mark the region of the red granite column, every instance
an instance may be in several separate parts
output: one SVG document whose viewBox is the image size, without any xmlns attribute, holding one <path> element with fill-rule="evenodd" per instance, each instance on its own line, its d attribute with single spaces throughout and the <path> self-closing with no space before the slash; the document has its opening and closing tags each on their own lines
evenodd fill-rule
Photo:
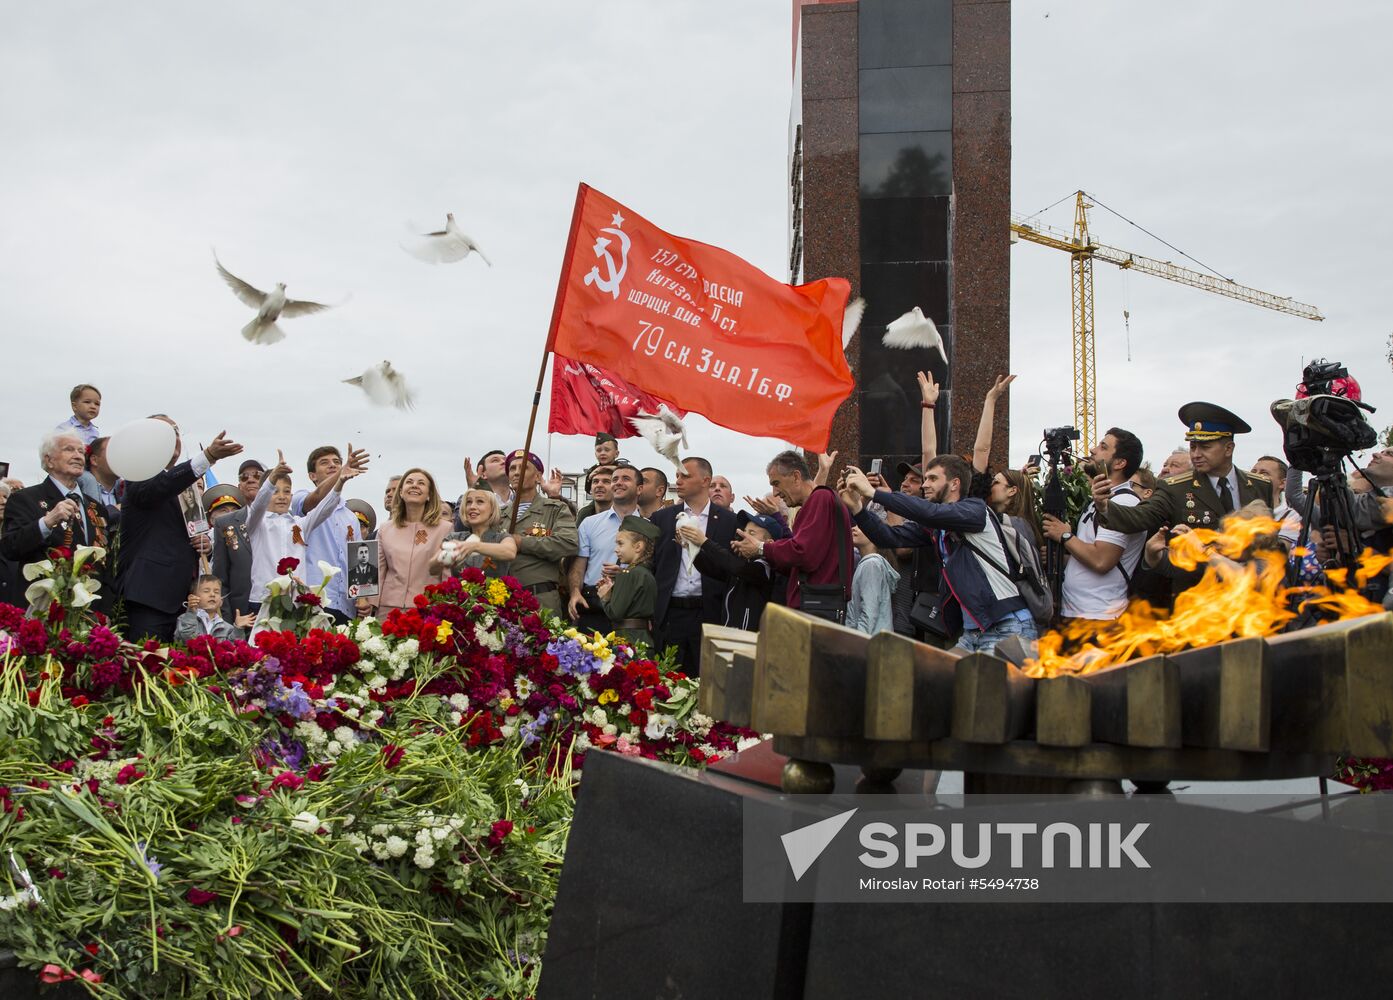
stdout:
<svg viewBox="0 0 1393 1000">
<path fill-rule="evenodd" d="M 837 275 L 851 280 L 853 297 L 859 293 L 860 255 L 858 192 L 859 163 L 858 120 L 858 56 L 857 5 L 853 3 L 828 3 L 803 6 L 801 14 L 802 50 L 803 218 L 804 282 Z M 832 428 L 831 448 L 839 451 L 844 461 L 859 456 L 859 387 L 839 410 Z M 857 370 L 860 335 L 847 348 L 848 361 Z"/>
<path fill-rule="evenodd" d="M 953 153 L 954 211 L 952 231 L 953 301 L 953 450 L 963 454 L 971 451 L 984 395 L 996 376 L 1010 371 L 1009 302 L 1010 132 L 1010 44 L 1011 8 L 1009 0 L 953 0 Z M 992 451 L 994 463 L 1003 464 L 1008 460 L 1008 397 L 997 406 Z"/>
</svg>

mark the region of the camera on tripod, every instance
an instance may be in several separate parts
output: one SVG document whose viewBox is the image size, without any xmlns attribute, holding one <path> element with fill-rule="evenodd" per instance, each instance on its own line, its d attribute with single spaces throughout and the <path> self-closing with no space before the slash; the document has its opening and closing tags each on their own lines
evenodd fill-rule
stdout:
<svg viewBox="0 0 1393 1000">
<path fill-rule="evenodd" d="M 1054 428 L 1048 428 L 1043 431 L 1043 447 L 1052 466 L 1057 465 L 1063 456 L 1072 452 L 1072 444 L 1080 439 L 1080 433 L 1077 428 L 1069 426 Z"/>
<path fill-rule="evenodd" d="M 1290 464 L 1299 470 L 1320 475 L 1339 468 L 1343 459 L 1353 453 L 1373 447 L 1377 442 L 1377 433 L 1364 417 L 1362 411 L 1374 412 L 1374 408 L 1357 400 L 1331 395 L 1315 395 L 1293 400 L 1277 400 L 1271 406 L 1271 414 L 1284 430 L 1284 450 Z"/>
</svg>

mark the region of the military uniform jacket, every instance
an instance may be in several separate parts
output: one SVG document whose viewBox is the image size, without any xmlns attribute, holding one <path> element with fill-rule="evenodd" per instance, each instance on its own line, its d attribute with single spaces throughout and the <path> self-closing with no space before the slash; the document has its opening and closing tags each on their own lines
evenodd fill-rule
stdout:
<svg viewBox="0 0 1393 1000">
<path fill-rule="evenodd" d="M 519 537 L 519 555 L 511 564 L 511 574 L 524 586 L 560 582 L 561 562 L 578 554 L 578 533 L 574 516 L 565 502 L 539 494 L 518 520 L 515 532 Z M 502 525 L 511 524 L 512 503 L 503 509 Z"/>
<path fill-rule="evenodd" d="M 1110 504 L 1099 522 L 1108 528 L 1127 534 L 1143 531 L 1150 535 L 1160 528 L 1181 526 L 1218 530 L 1225 514 L 1208 475 L 1192 472 L 1163 479 L 1149 498 L 1133 508 Z M 1266 477 L 1235 469 L 1239 492 L 1234 504 L 1235 511 L 1255 501 L 1270 505 L 1273 487 Z M 1172 578 L 1173 592 L 1178 593 L 1199 581 L 1203 570 L 1185 571 L 1174 568 L 1167 558 L 1158 565 L 1157 572 Z"/>
<path fill-rule="evenodd" d="M 234 612 L 247 612 L 249 608 L 251 584 L 252 552 L 246 526 L 247 510 L 244 508 L 217 518 L 214 523 L 212 561 L 212 571 L 222 582 L 224 597 L 222 616 L 228 621 L 234 620 Z"/>
<path fill-rule="evenodd" d="M 629 620 L 640 620 L 651 621 L 654 614 L 658 590 L 656 580 L 648 566 L 638 565 L 622 571 L 613 578 L 613 586 L 607 599 L 602 602 L 603 610 L 616 626 L 616 631 L 633 644 L 653 645 L 650 628 L 618 627 L 619 622 Z"/>
</svg>

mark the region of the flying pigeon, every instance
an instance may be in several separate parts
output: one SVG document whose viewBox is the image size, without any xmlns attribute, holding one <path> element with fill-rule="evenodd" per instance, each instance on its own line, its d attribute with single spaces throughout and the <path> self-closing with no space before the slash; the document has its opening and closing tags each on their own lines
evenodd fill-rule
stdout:
<svg viewBox="0 0 1393 1000">
<path fill-rule="evenodd" d="M 263 292 L 229 272 L 218 260 L 215 253 L 215 263 L 219 273 L 240 301 L 250 307 L 258 310 L 256 317 L 241 330 L 244 339 L 254 344 L 269 345 L 284 339 L 285 335 L 276 322 L 280 317 L 295 318 L 328 309 L 330 305 L 304 300 L 294 300 L 286 297 L 284 283 L 278 283 L 270 293 Z"/>
<path fill-rule="evenodd" d="M 850 302 L 845 309 L 842 333 L 842 344 L 844 351 L 859 328 L 860 323 L 866 307 L 865 299 L 858 297 Z"/>
<path fill-rule="evenodd" d="M 394 369 L 389 361 L 384 361 L 368 369 L 361 375 L 343 380 L 345 384 L 353 385 L 361 388 L 373 403 L 380 406 L 392 406 L 404 410 L 414 408 L 414 397 L 401 374 Z"/>
<path fill-rule="evenodd" d="M 882 342 L 885 346 L 900 349 L 935 348 L 946 366 L 948 362 L 942 339 L 932 319 L 925 317 L 918 306 L 888 324 Z"/>
<path fill-rule="evenodd" d="M 650 414 L 640 410 L 636 416 L 629 418 L 629 422 L 648 443 L 659 453 L 671 461 L 676 468 L 681 469 L 679 458 L 679 444 L 684 447 L 688 445 L 684 423 L 667 405 L 660 405 L 658 414 Z"/>
<path fill-rule="evenodd" d="M 445 229 L 419 236 L 412 245 L 402 245 L 406 251 L 421 260 L 431 264 L 456 262 L 464 259 L 472 252 L 476 252 L 491 268 L 491 262 L 473 240 L 458 228 L 452 213 L 448 213 Z"/>
</svg>

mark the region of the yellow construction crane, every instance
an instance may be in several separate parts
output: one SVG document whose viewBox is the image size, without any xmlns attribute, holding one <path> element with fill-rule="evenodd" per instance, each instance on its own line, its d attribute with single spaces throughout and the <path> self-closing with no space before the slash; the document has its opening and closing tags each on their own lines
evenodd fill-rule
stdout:
<svg viewBox="0 0 1393 1000">
<path fill-rule="evenodd" d="M 1013 243 L 1018 238 L 1066 252 L 1071 255 L 1074 389 L 1074 421 L 1081 434 L 1085 448 L 1093 445 L 1097 410 L 1094 323 L 1093 262 L 1098 259 L 1122 268 L 1156 276 L 1252 304 L 1310 320 L 1320 321 L 1324 318 L 1316 307 L 1236 283 L 1231 280 L 1139 255 L 1095 242 L 1090 235 L 1087 209 L 1094 206 L 1084 191 L 1075 193 L 1075 220 L 1072 234 L 1028 222 L 1026 217 L 1013 216 L 1010 226 Z"/>
</svg>

